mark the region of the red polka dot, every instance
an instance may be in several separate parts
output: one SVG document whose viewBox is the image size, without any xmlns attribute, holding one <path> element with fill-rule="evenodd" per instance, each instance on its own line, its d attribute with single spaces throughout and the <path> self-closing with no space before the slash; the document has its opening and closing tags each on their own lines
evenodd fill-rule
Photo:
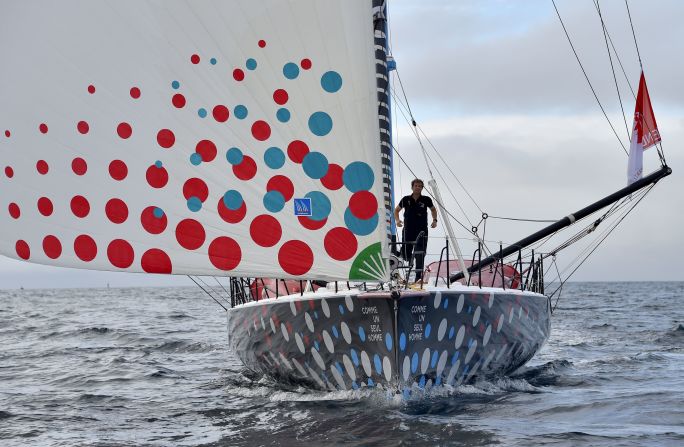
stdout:
<svg viewBox="0 0 684 447">
<path fill-rule="evenodd" d="M 146 231 L 152 234 L 160 234 L 166 229 L 167 225 L 167 218 L 164 212 L 159 218 L 155 216 L 154 212 L 157 207 L 153 206 L 148 206 L 150 207 L 145 208 L 141 214 L 140 220 L 143 227 Z"/>
<path fill-rule="evenodd" d="M 17 254 L 21 259 L 28 260 L 30 256 L 30 249 L 28 245 L 25 241 L 21 240 L 18 240 L 15 245 L 15 250 Z"/>
<path fill-rule="evenodd" d="M 86 217 L 90 211 L 90 206 L 88 201 L 84 196 L 77 195 L 72 198 L 70 202 L 70 206 L 73 214 L 77 217 L 82 218 Z"/>
<path fill-rule="evenodd" d="M 38 201 L 38 209 L 40 213 L 44 216 L 50 216 L 53 212 L 53 205 L 50 199 L 45 197 L 41 197 Z"/>
<path fill-rule="evenodd" d="M 130 243 L 121 239 L 115 239 L 108 244 L 107 253 L 108 258 L 111 264 L 119 268 L 128 268 L 134 262 L 134 250 Z"/>
<path fill-rule="evenodd" d="M 278 243 L 282 234 L 282 229 L 280 223 L 273 216 L 267 215 L 260 215 L 255 218 L 250 225 L 250 234 L 255 243 L 263 247 L 271 247 Z"/>
<path fill-rule="evenodd" d="M 87 235 L 79 235 L 74 241 L 74 251 L 77 257 L 83 261 L 87 262 L 92 261 L 96 257 L 97 253 L 97 245 L 94 239 Z"/>
<path fill-rule="evenodd" d="M 198 64 L 200 62 L 200 58 L 199 55 L 195 54 L 193 54 L 190 59 L 192 64 Z"/>
<path fill-rule="evenodd" d="M 368 191 L 358 191 L 351 196 L 348 203 L 351 213 L 356 217 L 363 220 L 371 219 L 378 211 L 378 203 L 375 195 Z"/>
<path fill-rule="evenodd" d="M 324 239 L 324 247 L 329 256 L 335 260 L 341 261 L 345 261 L 352 258 L 356 253 L 358 246 L 357 239 L 349 229 L 341 227 L 330 229 Z"/>
<path fill-rule="evenodd" d="M 300 140 L 293 140 L 288 146 L 287 152 L 290 159 L 296 163 L 301 163 L 304 157 L 309 153 L 309 149 L 306 143 Z"/>
<path fill-rule="evenodd" d="M 4 135 L 6 135 L 4 136 L 8 138 L 12 135 L 11 134 L 9 130 L 5 130 Z"/>
<path fill-rule="evenodd" d="M 52 259 L 58 259 L 62 252 L 62 247 L 61 243 L 58 238 L 52 235 L 47 235 L 43 240 L 42 247 L 43 245 L 43 250 L 46 256 Z"/>
<path fill-rule="evenodd" d="M 141 96 L 141 92 L 139 88 L 137 87 L 132 87 L 130 90 L 130 95 L 133 99 L 137 99 Z"/>
<path fill-rule="evenodd" d="M 130 125 L 131 124 L 125 123 L 127 122 L 121 122 L 117 127 L 117 134 L 123 139 L 128 139 L 132 134 L 132 129 Z"/>
<path fill-rule="evenodd" d="M 270 179 L 267 183 L 266 190 L 269 191 L 275 190 L 281 193 L 285 199 L 286 202 L 290 200 L 294 194 L 294 187 L 292 181 L 288 177 L 281 175 L 276 175 Z"/>
<path fill-rule="evenodd" d="M 278 254 L 278 260 L 281 267 L 287 274 L 298 276 L 306 274 L 312 267 L 314 259 L 313 253 L 310 247 L 304 242 L 297 240 L 291 240 L 282 245 Z"/>
<path fill-rule="evenodd" d="M 44 134 L 46 134 L 48 131 L 48 127 L 45 123 L 41 123 L 39 126 L 39 131 Z"/>
<path fill-rule="evenodd" d="M 203 162 L 209 162 L 215 159 L 217 154 L 217 150 L 216 146 L 212 141 L 208 140 L 202 140 L 197 143 L 195 152 L 199 153 L 201 157 Z"/>
<path fill-rule="evenodd" d="M 187 201 L 189 199 L 192 197 L 197 197 L 202 203 L 207 199 L 209 192 L 208 187 L 204 181 L 198 178 L 190 178 L 184 183 L 183 188 L 183 195 Z"/>
<path fill-rule="evenodd" d="M 48 163 L 43 160 L 39 160 L 36 164 L 36 168 L 38 172 L 42 175 L 44 175 L 48 173 L 49 169 Z"/>
<path fill-rule="evenodd" d="M 260 141 L 265 141 L 270 137 L 271 133 L 271 129 L 269 125 L 265 121 L 259 120 L 254 122 L 251 128 L 251 131 L 254 138 Z"/>
<path fill-rule="evenodd" d="M 12 167 L 8 166 L 6 166 L 4 171 L 6 176 L 9 178 L 11 178 L 14 176 L 14 172 Z"/>
<path fill-rule="evenodd" d="M 143 254 L 141 260 L 141 266 L 144 271 L 148 273 L 168 274 L 172 274 L 172 265 L 170 257 L 163 251 L 159 249 L 150 249 Z"/>
<path fill-rule="evenodd" d="M 158 168 L 156 165 L 151 165 L 146 172 L 146 179 L 149 185 L 154 188 L 161 188 L 165 186 L 168 182 L 168 174 L 166 170 L 163 166 Z"/>
<path fill-rule="evenodd" d="M 157 135 L 157 141 L 160 146 L 167 149 L 172 147 L 175 142 L 175 136 L 173 132 L 169 129 L 160 129 Z"/>
<path fill-rule="evenodd" d="M 259 40 L 258 43 L 258 45 L 260 48 L 264 48 L 266 45 L 266 41 L 264 40 Z"/>
<path fill-rule="evenodd" d="M 17 219 L 20 217 L 20 209 L 18 205 L 13 202 L 9 204 L 8 209 L 9 213 L 12 218 Z"/>
<path fill-rule="evenodd" d="M 241 81 L 245 78 L 244 71 L 241 69 L 238 68 L 233 71 L 233 78 L 237 81 Z"/>
<path fill-rule="evenodd" d="M 227 107 L 223 105 L 218 105 L 213 108 L 213 115 L 214 119 L 218 122 L 224 122 L 228 120 L 229 116 L 229 111 Z"/>
<path fill-rule="evenodd" d="M 325 226 L 327 222 L 327 218 L 319 221 L 313 220 L 308 217 L 304 216 L 298 216 L 298 219 L 301 225 L 307 229 L 312 230 L 317 230 Z"/>
<path fill-rule="evenodd" d="M 336 164 L 329 164 L 327 174 L 320 180 L 324 187 L 331 190 L 336 190 L 340 189 L 343 185 L 343 175 L 344 169 L 340 166 Z"/>
<path fill-rule="evenodd" d="M 226 207 L 222 197 L 218 201 L 217 210 L 221 218 L 225 221 L 229 223 L 234 224 L 238 223 L 243 220 L 246 214 L 247 209 L 244 200 L 240 207 L 236 210 L 231 210 Z"/>
<path fill-rule="evenodd" d="M 241 249 L 238 243 L 232 238 L 223 236 L 215 239 L 210 243 L 208 251 L 210 262 L 218 269 L 226 271 L 228 270 L 232 270 L 238 266 L 241 260 Z"/>
<path fill-rule="evenodd" d="M 123 200 L 116 198 L 108 200 L 105 206 L 105 211 L 107 216 L 110 221 L 116 224 L 120 224 L 126 221 L 128 217 L 128 208 L 126 204 Z"/>
<path fill-rule="evenodd" d="M 237 165 L 232 165 L 232 170 L 235 176 L 240 179 L 245 181 L 252 179 L 256 175 L 257 171 L 257 166 L 255 161 L 251 157 L 244 155 L 241 163 Z"/>
<path fill-rule="evenodd" d="M 121 160 L 112 160 L 109 165 L 109 173 L 111 177 L 115 180 L 119 181 L 123 180 L 127 177 L 128 171 L 127 165 Z"/>
<path fill-rule="evenodd" d="M 87 87 L 87 91 L 91 94 L 94 94 L 96 90 L 94 85 L 90 85 Z"/>
<path fill-rule="evenodd" d="M 79 121 L 77 124 L 77 129 L 79 133 L 83 134 L 87 134 L 89 130 L 89 124 L 85 121 Z"/>
<path fill-rule="evenodd" d="M 72 170 L 76 175 L 84 175 L 87 171 L 87 164 L 85 160 L 79 157 L 73 159 L 71 164 Z"/>
<path fill-rule="evenodd" d="M 309 70 L 312 66 L 312 63 L 310 59 L 306 58 L 304 59 L 302 59 L 300 63 L 301 67 L 305 70 Z"/>
<path fill-rule="evenodd" d="M 181 246 L 189 250 L 194 250 L 199 248 L 205 243 L 206 234 L 203 226 L 197 221 L 193 219 L 184 219 L 176 225 L 175 235 L 178 242 Z"/>
<path fill-rule="evenodd" d="M 273 94 L 273 98 L 276 104 L 283 105 L 288 101 L 289 97 L 287 92 L 283 89 L 277 89 Z"/>
<path fill-rule="evenodd" d="M 186 100 L 183 94 L 178 93 L 173 95 L 172 100 L 172 104 L 177 108 L 183 108 L 186 104 Z"/>
</svg>

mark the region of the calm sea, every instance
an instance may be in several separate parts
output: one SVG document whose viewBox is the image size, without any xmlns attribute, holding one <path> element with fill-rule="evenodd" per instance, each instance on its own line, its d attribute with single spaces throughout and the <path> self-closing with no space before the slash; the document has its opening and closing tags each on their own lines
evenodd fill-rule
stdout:
<svg viewBox="0 0 684 447">
<path fill-rule="evenodd" d="M 550 341 L 530 364 L 512 377 L 470 385 L 407 401 L 377 391 L 326 393 L 284 388 L 246 372 L 228 350 L 223 310 L 200 291 L 192 288 L 35 290 L 0 291 L 0 446 L 176 446 L 343 445 L 362 446 L 427 445 L 680 446 L 684 444 L 684 283 L 577 283 L 567 285 L 555 314 Z"/>
</svg>

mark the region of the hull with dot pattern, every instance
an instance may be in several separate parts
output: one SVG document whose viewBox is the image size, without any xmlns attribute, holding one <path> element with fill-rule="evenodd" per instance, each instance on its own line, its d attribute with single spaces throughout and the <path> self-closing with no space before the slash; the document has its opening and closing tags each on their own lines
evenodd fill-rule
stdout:
<svg viewBox="0 0 684 447">
<path fill-rule="evenodd" d="M 511 373 L 531 359 L 547 339 L 550 331 L 550 310 L 547 298 L 542 295 L 517 291 L 468 289 L 463 288 L 426 291 L 402 291 L 396 299 L 388 292 L 313 293 L 293 298 L 268 299 L 236 307 L 228 311 L 229 346 L 248 368 L 270 376 L 281 382 L 325 390 L 346 390 L 367 387 L 382 387 L 408 395 L 417 390 L 444 385 L 456 386 L 473 381 L 477 378 L 499 376 Z"/>
</svg>

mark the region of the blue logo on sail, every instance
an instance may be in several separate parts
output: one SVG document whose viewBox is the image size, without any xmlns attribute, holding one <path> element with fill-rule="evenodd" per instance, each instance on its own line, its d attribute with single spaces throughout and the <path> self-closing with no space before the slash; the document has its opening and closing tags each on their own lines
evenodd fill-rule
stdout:
<svg viewBox="0 0 684 447">
<path fill-rule="evenodd" d="M 312 209 L 311 198 L 294 198 L 294 212 L 295 216 L 303 216 L 312 217 Z"/>
</svg>

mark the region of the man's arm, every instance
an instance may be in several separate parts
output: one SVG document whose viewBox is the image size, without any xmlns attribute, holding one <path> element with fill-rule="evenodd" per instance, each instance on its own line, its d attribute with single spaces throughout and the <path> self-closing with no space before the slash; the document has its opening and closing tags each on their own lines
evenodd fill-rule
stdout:
<svg viewBox="0 0 684 447">
<path fill-rule="evenodd" d="M 397 205 L 394 210 L 394 216 L 397 227 L 401 227 L 403 226 L 403 222 L 400 220 L 399 216 L 399 212 L 400 212 L 402 208 L 401 203 Z"/>
<path fill-rule="evenodd" d="M 437 210 L 435 206 L 433 205 L 430 209 L 432 216 L 432 221 L 431 228 L 435 228 L 437 225 Z"/>
</svg>

